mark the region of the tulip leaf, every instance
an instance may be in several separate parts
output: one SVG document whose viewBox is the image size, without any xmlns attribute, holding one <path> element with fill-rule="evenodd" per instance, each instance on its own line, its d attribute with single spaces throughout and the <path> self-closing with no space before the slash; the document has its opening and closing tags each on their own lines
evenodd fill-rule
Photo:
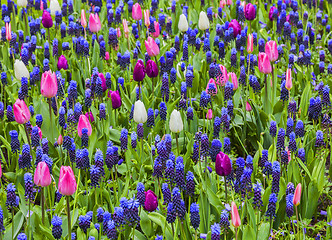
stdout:
<svg viewBox="0 0 332 240">
<path fill-rule="evenodd" d="M 242 239 L 255 239 L 256 237 L 256 235 L 253 229 L 250 225 L 246 225 L 246 226 L 243 231 L 243 235 Z"/>
<path fill-rule="evenodd" d="M 257 240 L 265 240 L 269 238 L 269 234 L 270 224 L 268 223 L 262 223 L 259 229 L 257 237 Z"/>
</svg>

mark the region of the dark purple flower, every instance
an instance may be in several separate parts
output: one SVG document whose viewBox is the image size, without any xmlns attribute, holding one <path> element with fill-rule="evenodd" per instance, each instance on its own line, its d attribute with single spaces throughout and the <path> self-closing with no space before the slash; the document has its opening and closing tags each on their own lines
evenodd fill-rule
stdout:
<svg viewBox="0 0 332 240">
<path fill-rule="evenodd" d="M 216 158 L 215 167 L 216 173 L 221 176 L 226 176 L 230 174 L 232 169 L 231 163 L 230 159 L 227 154 L 222 153 L 224 152 L 219 152 L 219 153 Z"/>
<path fill-rule="evenodd" d="M 62 69 L 67 70 L 68 68 L 68 63 L 66 57 L 63 55 L 61 55 L 58 60 L 57 66 L 59 71 L 60 70 Z"/>
<path fill-rule="evenodd" d="M 139 59 L 136 64 L 133 72 L 133 79 L 138 82 L 143 81 L 146 72 L 143 61 L 140 59 Z"/>
<path fill-rule="evenodd" d="M 233 34 L 234 38 L 239 34 L 241 33 L 241 26 L 236 19 L 232 19 L 230 23 L 229 24 L 228 29 L 231 28 L 233 28 Z"/>
<path fill-rule="evenodd" d="M 245 18 L 250 21 L 255 19 L 256 15 L 256 9 L 254 5 L 250 3 L 249 3 L 247 4 L 246 5 L 244 10 L 245 16 Z"/>
<path fill-rule="evenodd" d="M 145 192 L 145 198 L 144 209 L 150 212 L 154 211 L 158 206 L 158 199 L 156 195 L 152 190 L 147 190 L 149 191 Z"/>
<path fill-rule="evenodd" d="M 119 92 L 118 90 L 116 91 L 110 91 L 109 94 L 108 94 L 111 99 L 112 103 L 112 105 L 113 109 L 117 109 L 117 108 L 121 107 L 122 103 L 121 97 Z"/>
<path fill-rule="evenodd" d="M 45 10 L 44 11 L 42 17 L 42 23 L 45 28 L 51 28 L 53 25 L 53 21 L 51 16 L 49 12 Z"/>
<path fill-rule="evenodd" d="M 146 64 L 146 74 L 151 78 L 157 77 L 159 72 L 157 64 L 152 60 L 148 60 Z"/>
</svg>

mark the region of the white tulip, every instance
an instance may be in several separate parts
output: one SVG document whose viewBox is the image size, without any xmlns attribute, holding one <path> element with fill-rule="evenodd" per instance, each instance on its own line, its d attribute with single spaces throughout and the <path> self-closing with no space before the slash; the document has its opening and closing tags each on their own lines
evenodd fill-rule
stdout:
<svg viewBox="0 0 332 240">
<path fill-rule="evenodd" d="M 17 0 L 17 6 L 22 7 L 26 7 L 27 5 L 27 0 Z"/>
<path fill-rule="evenodd" d="M 183 129 L 183 123 L 180 112 L 176 110 L 173 110 L 170 117 L 169 127 L 171 132 L 178 133 L 182 131 Z"/>
<path fill-rule="evenodd" d="M 199 20 L 199 29 L 204 31 L 205 30 L 209 28 L 209 20 L 205 12 L 201 11 L 200 13 Z"/>
<path fill-rule="evenodd" d="M 139 100 L 135 102 L 134 109 L 133 118 L 135 122 L 140 123 L 145 123 L 147 120 L 147 112 L 143 102 Z"/>
<path fill-rule="evenodd" d="M 178 28 L 181 32 L 186 32 L 188 29 L 188 22 L 186 16 L 183 14 L 181 14 L 179 19 Z"/>
<path fill-rule="evenodd" d="M 17 80 L 21 80 L 22 77 L 25 77 L 29 79 L 30 75 L 28 70 L 24 63 L 20 60 L 16 59 L 14 64 L 14 68 L 15 76 Z"/>
<path fill-rule="evenodd" d="M 49 6 L 51 13 L 52 16 L 55 16 L 55 12 L 57 11 L 61 12 L 61 8 L 59 3 L 58 0 L 51 0 L 50 2 L 50 6 Z"/>
</svg>

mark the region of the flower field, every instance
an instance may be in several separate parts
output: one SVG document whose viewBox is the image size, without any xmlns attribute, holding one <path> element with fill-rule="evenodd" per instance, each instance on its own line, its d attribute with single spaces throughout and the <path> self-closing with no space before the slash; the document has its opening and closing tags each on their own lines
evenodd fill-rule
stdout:
<svg viewBox="0 0 332 240">
<path fill-rule="evenodd" d="M 63 239 L 91 240 L 114 239 L 157 240 L 180 239 L 242 240 L 287 239 L 332 239 L 332 153 L 331 89 L 332 85 L 332 50 L 331 21 L 332 2 L 328 0 L 292 0 L 264 1 L 150 0 L 1 0 L 0 41 L 0 240 Z"/>
</svg>

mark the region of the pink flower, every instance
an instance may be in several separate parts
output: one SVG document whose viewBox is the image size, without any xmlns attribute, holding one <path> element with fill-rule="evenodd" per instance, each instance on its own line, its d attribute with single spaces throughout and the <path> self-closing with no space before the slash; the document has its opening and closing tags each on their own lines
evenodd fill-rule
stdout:
<svg viewBox="0 0 332 240">
<path fill-rule="evenodd" d="M 10 41 L 12 39 L 11 30 L 11 23 L 10 22 L 5 24 L 6 33 L 6 37 L 7 41 Z"/>
<path fill-rule="evenodd" d="M 41 140 L 42 140 L 42 131 L 38 126 L 38 133 Z"/>
<path fill-rule="evenodd" d="M 217 88 L 215 80 L 212 78 L 211 78 L 208 83 L 206 88 L 206 92 L 211 95 L 216 95 L 218 91 Z M 209 86 L 213 87 L 213 90 L 209 89 L 211 87 Z M 213 86 L 211 86 L 212 84 Z"/>
<path fill-rule="evenodd" d="M 57 144 L 60 145 L 62 145 L 63 141 L 63 138 L 61 134 L 60 134 L 57 140 Z"/>
<path fill-rule="evenodd" d="M 158 55 L 160 51 L 158 46 L 154 40 L 154 39 L 150 37 L 149 36 L 147 40 L 145 40 L 145 42 L 146 50 L 148 54 L 150 57 L 154 57 Z"/>
<path fill-rule="evenodd" d="M 122 20 L 124 32 L 125 38 L 128 38 L 129 34 L 128 36 L 129 33 L 129 30 L 127 20 L 125 19 Z"/>
<path fill-rule="evenodd" d="M 82 135 L 82 130 L 83 128 L 87 128 L 88 130 L 88 136 L 90 136 L 92 132 L 92 128 L 88 118 L 84 115 L 80 115 L 78 124 L 77 129 L 79 137 L 83 136 Z"/>
<path fill-rule="evenodd" d="M 117 37 L 120 38 L 121 36 L 121 32 L 120 28 L 116 28 L 117 33 Z"/>
<path fill-rule="evenodd" d="M 160 30 L 159 23 L 156 21 L 154 21 L 155 32 L 151 34 L 154 38 L 157 38 L 160 34 Z"/>
<path fill-rule="evenodd" d="M 247 51 L 249 54 L 253 52 L 253 35 L 251 34 L 249 34 L 247 40 Z"/>
<path fill-rule="evenodd" d="M 220 7 L 223 8 L 224 8 L 225 5 L 226 7 L 226 1 L 225 0 L 221 0 L 219 4 Z"/>
<path fill-rule="evenodd" d="M 241 225 L 241 221 L 238 211 L 237 207 L 234 201 L 233 201 L 231 205 L 231 215 L 232 223 L 233 227 L 237 228 L 238 227 Z"/>
<path fill-rule="evenodd" d="M 232 5 L 232 0 L 227 0 L 227 4 L 228 6 Z"/>
<path fill-rule="evenodd" d="M 152 190 L 147 190 L 149 191 L 145 192 L 145 198 L 144 209 L 150 212 L 151 212 L 157 209 L 158 205 L 158 199 L 156 195 Z"/>
<path fill-rule="evenodd" d="M 233 90 L 236 90 L 238 87 L 238 82 L 236 74 L 233 72 L 231 72 L 227 75 L 229 75 L 233 84 Z"/>
<path fill-rule="evenodd" d="M 81 11 L 81 24 L 85 29 L 87 25 L 86 17 L 85 12 L 85 11 L 83 8 Z"/>
<path fill-rule="evenodd" d="M 211 120 L 213 117 L 213 113 L 212 109 L 209 109 L 206 115 L 206 118 L 207 120 Z"/>
<path fill-rule="evenodd" d="M 89 17 L 89 28 L 91 32 L 96 33 L 101 30 L 101 23 L 99 17 L 97 13 L 91 13 Z"/>
<path fill-rule="evenodd" d="M 110 58 L 110 55 L 108 51 L 105 53 L 105 59 L 107 62 Z"/>
<path fill-rule="evenodd" d="M 132 8 L 132 18 L 137 21 L 141 20 L 142 18 L 142 12 L 141 7 L 139 3 L 135 3 Z"/>
<path fill-rule="evenodd" d="M 229 78 L 228 76 L 226 67 L 222 65 L 219 65 L 221 73 L 222 73 L 220 77 L 219 75 L 216 79 L 217 79 L 217 84 L 221 86 L 225 86 L 225 85 Z"/>
<path fill-rule="evenodd" d="M 249 102 L 247 100 L 246 105 L 246 111 L 250 112 L 251 110 L 252 112 L 252 108 Z"/>
<path fill-rule="evenodd" d="M 102 82 L 102 89 L 104 93 L 107 89 L 106 82 L 106 80 L 103 73 L 99 73 L 98 76 L 101 78 Z"/>
<path fill-rule="evenodd" d="M 77 185 L 76 181 L 72 168 L 69 166 L 61 166 L 59 180 L 58 184 L 58 188 L 59 192 L 63 195 L 69 196 L 74 194 L 75 193 L 77 189 Z"/>
<path fill-rule="evenodd" d="M 277 60 L 278 58 L 278 54 L 277 45 L 275 41 L 269 40 L 271 41 L 268 41 L 265 45 L 265 52 L 268 56 L 270 61 L 273 62 Z"/>
<path fill-rule="evenodd" d="M 39 162 L 36 168 L 34 175 L 34 182 L 37 186 L 46 187 L 50 185 L 52 181 L 50 174 L 49 168 L 45 162 Z"/>
<path fill-rule="evenodd" d="M 301 192 L 302 188 L 301 183 L 299 183 L 296 188 L 293 198 L 293 203 L 296 207 L 297 206 L 300 204 L 301 196 Z"/>
<path fill-rule="evenodd" d="M 29 121 L 31 116 L 30 113 L 30 112 L 24 100 L 17 99 L 13 106 L 14 115 L 16 122 L 20 124 L 24 124 Z"/>
<path fill-rule="evenodd" d="M 218 155 L 216 156 L 215 163 L 215 169 L 216 173 L 220 176 L 227 176 L 231 173 L 232 169 L 232 167 L 230 159 L 228 155 L 220 151 Z"/>
<path fill-rule="evenodd" d="M 292 71 L 289 67 L 286 72 L 286 83 L 285 85 L 286 89 L 290 90 L 292 87 Z"/>
<path fill-rule="evenodd" d="M 0 179 L 2 176 L 2 170 L 1 161 L 0 164 Z"/>
<path fill-rule="evenodd" d="M 146 27 L 149 27 L 150 25 L 150 18 L 149 20 L 150 13 L 148 9 L 146 10 L 144 10 L 144 23 Z"/>
<path fill-rule="evenodd" d="M 258 56 L 258 65 L 259 71 L 265 74 L 271 73 L 272 71 L 271 63 L 270 62 L 269 58 L 267 54 L 263 52 L 260 52 Z"/>
<path fill-rule="evenodd" d="M 58 89 L 57 79 L 55 73 L 50 70 L 48 71 L 47 71 L 42 74 L 41 85 L 41 93 L 44 97 L 49 98 L 56 96 Z"/>
</svg>

